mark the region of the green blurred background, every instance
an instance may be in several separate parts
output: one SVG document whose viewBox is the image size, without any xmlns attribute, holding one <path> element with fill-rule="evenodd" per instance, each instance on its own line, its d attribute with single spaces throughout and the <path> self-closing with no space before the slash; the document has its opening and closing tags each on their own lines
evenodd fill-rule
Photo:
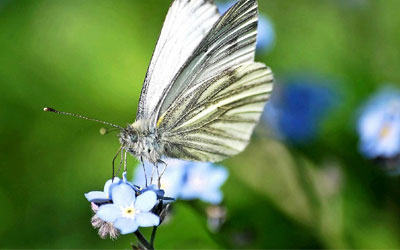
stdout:
<svg viewBox="0 0 400 250">
<path fill-rule="evenodd" d="M 271 66 L 277 78 L 295 73 L 310 72 L 340 79 L 336 86 L 340 93 L 340 107 L 328 117 L 316 140 L 304 147 L 287 146 L 265 135 L 263 127 L 259 127 L 250 145 L 245 152 L 222 163 L 230 169 L 230 178 L 223 188 L 228 215 L 226 222 L 218 234 L 209 233 L 205 225 L 205 219 L 184 202 L 175 204 L 173 220 L 159 229 L 155 248 L 400 248 L 400 183 L 398 177 L 390 177 L 359 155 L 354 122 L 358 106 L 384 82 L 400 83 L 400 0 L 375 1 L 359 0 L 259 0 L 260 10 L 270 18 L 275 25 L 276 39 L 274 49 L 268 53 L 258 53 L 258 60 Z M 115 135 L 100 136 L 99 131 L 101 125 L 81 120 L 53 115 L 42 111 L 44 106 L 75 112 L 123 125 L 133 122 L 141 87 L 150 58 L 170 2 L 165 0 L 69 0 L 40 0 L 30 1 L 0 0 L 0 133 L 1 137 L 0 214 L 0 248 L 129 248 L 129 244 L 136 241 L 133 236 L 122 236 L 116 241 L 100 239 L 90 223 L 92 214 L 83 193 L 93 190 L 100 190 L 111 174 L 111 160 L 120 145 Z M 130 173 L 137 162 L 131 156 L 129 163 Z"/>
</svg>

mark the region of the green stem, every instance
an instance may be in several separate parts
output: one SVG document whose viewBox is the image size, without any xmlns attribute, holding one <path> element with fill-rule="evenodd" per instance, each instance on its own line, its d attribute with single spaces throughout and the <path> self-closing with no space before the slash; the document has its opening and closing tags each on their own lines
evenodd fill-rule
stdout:
<svg viewBox="0 0 400 250">
<path fill-rule="evenodd" d="M 146 250 L 154 250 L 154 248 L 145 238 L 138 229 L 134 234 L 135 234 L 135 235 L 139 241 L 143 246 Z"/>
<path fill-rule="evenodd" d="M 154 226 L 152 232 L 150 242 L 151 246 L 155 247 L 154 246 L 154 243 L 156 234 L 158 227 L 159 226 Z"/>
</svg>

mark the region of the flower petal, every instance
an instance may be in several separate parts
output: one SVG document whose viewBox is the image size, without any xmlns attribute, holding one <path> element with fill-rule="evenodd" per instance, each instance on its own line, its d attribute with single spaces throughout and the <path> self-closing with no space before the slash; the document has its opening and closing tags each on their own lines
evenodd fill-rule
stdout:
<svg viewBox="0 0 400 250">
<path fill-rule="evenodd" d="M 137 231 L 138 227 L 138 225 L 134 219 L 126 218 L 119 218 L 113 223 L 114 225 L 114 227 L 120 230 L 121 234 L 128 234 Z"/>
<path fill-rule="evenodd" d="M 132 187 L 124 183 L 121 184 L 116 186 L 112 189 L 112 197 L 113 203 L 119 206 L 128 206 L 135 202 L 135 192 L 132 188 Z"/>
<path fill-rule="evenodd" d="M 214 205 L 221 203 L 223 199 L 223 193 L 219 190 L 212 190 L 214 191 L 206 192 L 202 193 L 199 198 L 203 201 L 206 202 L 213 204 L 216 204 Z"/>
<path fill-rule="evenodd" d="M 135 218 L 138 225 L 138 226 L 143 227 L 159 226 L 160 221 L 159 217 L 152 213 L 148 212 L 142 212 L 137 214 L 136 214 Z"/>
<path fill-rule="evenodd" d="M 217 189 L 221 187 L 225 182 L 227 179 L 229 174 L 227 169 L 221 166 L 217 166 L 212 169 L 210 169 L 210 176 L 208 180 L 208 187 L 213 189 Z"/>
<path fill-rule="evenodd" d="M 120 182 L 120 178 L 116 177 L 115 176 L 113 180 L 111 179 L 106 182 L 104 187 L 104 191 L 105 193 L 109 193 L 111 191 L 110 188 L 112 184 L 118 184 Z"/>
<path fill-rule="evenodd" d="M 107 193 L 100 191 L 91 191 L 91 192 L 84 194 L 86 198 L 89 202 L 99 203 L 103 203 L 109 201 L 110 199 L 109 195 Z"/>
<path fill-rule="evenodd" d="M 157 196 L 155 192 L 151 191 L 147 191 L 137 197 L 135 204 L 135 209 L 140 211 L 147 212 L 151 210 L 155 205 L 157 201 Z"/>
<path fill-rule="evenodd" d="M 101 206 L 100 206 L 98 211 L 96 215 L 101 219 L 104 221 L 109 222 L 114 222 L 117 218 L 121 216 L 121 210 L 117 205 L 111 204 L 106 204 Z"/>
</svg>

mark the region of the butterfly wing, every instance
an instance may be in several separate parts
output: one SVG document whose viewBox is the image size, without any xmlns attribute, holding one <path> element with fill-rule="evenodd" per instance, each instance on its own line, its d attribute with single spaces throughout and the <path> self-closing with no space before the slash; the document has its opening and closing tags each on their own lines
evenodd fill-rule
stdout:
<svg viewBox="0 0 400 250">
<path fill-rule="evenodd" d="M 255 126 L 259 120 L 265 104 L 269 97 L 272 90 L 273 80 L 272 72 L 263 64 L 254 62 L 256 42 L 258 14 L 256 0 L 241 0 L 223 15 L 200 44 L 192 56 L 184 65 L 175 78 L 173 84 L 166 89 L 158 108 L 159 114 L 155 125 L 161 133 L 167 156 L 189 160 L 208 161 L 216 162 L 240 152 L 246 147 Z"/>
<path fill-rule="evenodd" d="M 247 146 L 253 130 L 258 122 L 272 90 L 272 85 L 273 78 L 270 69 L 261 63 L 247 63 L 232 71 L 226 72 L 223 76 L 207 81 L 194 93 L 187 93 L 177 100 L 177 104 L 172 106 L 165 114 L 163 121 L 159 125 L 165 129 L 162 138 L 163 142 L 166 146 L 166 156 L 188 160 L 216 162 L 241 152 Z"/>
<path fill-rule="evenodd" d="M 164 91 L 172 82 L 174 77 L 183 65 L 192 54 L 220 16 L 216 7 L 212 0 L 175 0 L 170 7 L 161 32 L 146 75 L 140 98 L 136 120 L 146 119 L 151 116 L 161 98 Z"/>
</svg>

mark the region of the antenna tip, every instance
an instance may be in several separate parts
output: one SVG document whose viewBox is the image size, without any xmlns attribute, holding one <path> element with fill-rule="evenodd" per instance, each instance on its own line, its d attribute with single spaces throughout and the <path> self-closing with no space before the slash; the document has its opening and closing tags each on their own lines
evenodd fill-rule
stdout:
<svg viewBox="0 0 400 250">
<path fill-rule="evenodd" d="M 109 132 L 108 131 L 107 129 L 103 127 L 103 129 L 102 127 L 99 131 L 101 135 L 105 135 Z"/>
<path fill-rule="evenodd" d="M 43 110 L 46 112 L 55 112 L 56 110 L 52 108 L 48 107 L 45 107 Z"/>
</svg>

